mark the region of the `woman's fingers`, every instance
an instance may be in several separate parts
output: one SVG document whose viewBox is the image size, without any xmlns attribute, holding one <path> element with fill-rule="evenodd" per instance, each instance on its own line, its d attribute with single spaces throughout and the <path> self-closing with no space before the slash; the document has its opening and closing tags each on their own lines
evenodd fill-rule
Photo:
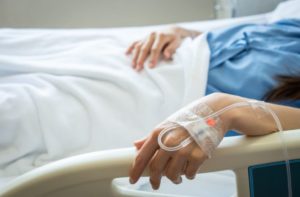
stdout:
<svg viewBox="0 0 300 197">
<path fill-rule="evenodd" d="M 163 54 L 164 58 L 168 60 L 170 60 L 177 49 L 179 47 L 180 43 L 178 40 L 175 40 L 172 42 L 164 49 Z"/>
<path fill-rule="evenodd" d="M 145 139 L 138 140 L 134 142 L 134 145 L 138 151 L 143 145 L 147 139 L 148 138 L 143 138 Z"/>
<path fill-rule="evenodd" d="M 139 151 L 136 157 L 132 167 L 129 173 L 130 177 L 130 181 L 132 184 L 137 182 L 140 177 L 142 174 L 148 163 L 151 159 L 159 147 L 157 141 L 158 132 L 161 130 L 156 130 L 158 131 L 154 131 L 148 139 L 147 139 L 145 143 Z"/>
<path fill-rule="evenodd" d="M 139 149 L 139 151 L 133 164 L 129 174 L 130 176 L 130 181 L 132 184 L 136 183 L 141 176 L 143 172 L 149 163 L 150 177 L 150 181 L 153 189 L 158 189 L 160 185 L 162 174 L 166 175 L 173 183 L 178 184 L 182 182 L 181 175 L 185 174 L 187 178 L 192 179 L 194 178 L 199 168 L 202 163 L 207 157 L 198 146 L 195 142 L 175 152 L 171 152 L 160 149 L 157 140 L 159 134 L 163 128 L 158 126 L 147 139 L 140 140 L 135 142 L 135 146 Z M 164 144 L 171 147 L 177 145 L 188 136 L 186 130 L 182 128 L 178 128 L 164 137 Z"/>
<path fill-rule="evenodd" d="M 137 41 L 136 41 L 132 43 L 128 48 L 126 52 L 127 55 L 131 54 L 133 50 L 135 47 L 135 45 L 139 42 Z"/>
<path fill-rule="evenodd" d="M 137 59 L 136 66 L 137 71 L 141 70 L 142 68 L 143 70 L 144 63 L 147 57 L 149 56 L 150 52 L 151 49 L 155 39 L 155 33 L 152 33 L 148 38 L 146 42 L 145 42 L 141 48 L 140 52 Z"/>
<path fill-rule="evenodd" d="M 151 49 L 149 61 L 149 66 L 150 68 L 154 68 L 156 65 L 158 61 L 159 57 L 162 52 L 163 48 L 168 42 L 168 37 L 164 34 L 158 34 L 156 38 Z"/>
<path fill-rule="evenodd" d="M 168 164 L 168 165 L 165 170 L 165 174 L 167 178 L 171 180 L 173 183 L 177 184 L 181 183 L 182 179 L 181 178 L 181 174 L 183 174 L 185 166 L 185 165 L 187 161 L 185 156 L 180 156 L 182 155 L 175 154 L 173 158 L 172 158 Z"/>
<path fill-rule="evenodd" d="M 143 43 L 141 42 L 140 42 L 135 45 L 133 57 L 132 62 L 132 66 L 135 70 L 137 66 L 137 60 L 139 56 L 140 51 Z"/>
<path fill-rule="evenodd" d="M 187 164 L 186 168 L 184 172 L 184 173 L 186 177 L 187 178 L 191 180 L 194 179 L 200 167 L 201 163 L 202 162 L 194 161 L 188 161 Z"/>
<path fill-rule="evenodd" d="M 185 176 L 189 179 L 194 179 L 201 165 L 207 157 L 201 150 L 201 149 L 198 148 L 193 150 L 188 159 L 187 165 L 184 172 Z"/>
<path fill-rule="evenodd" d="M 177 34 L 180 34 L 176 31 L 171 29 L 171 30 L 160 32 L 152 32 L 147 38 L 147 39 L 143 41 L 139 41 L 132 43 L 132 45 L 127 49 L 126 54 L 130 54 L 133 53 L 132 66 L 132 67 L 138 71 L 142 70 L 144 66 L 145 61 L 149 56 L 149 66 L 150 68 L 154 68 L 159 60 L 160 55 L 163 55 L 165 59 L 171 59 L 172 55 L 174 54 L 176 50 L 179 46 L 182 38 Z"/>
<path fill-rule="evenodd" d="M 159 149 L 156 153 L 154 157 L 152 159 L 149 165 L 150 173 L 150 182 L 152 186 L 153 189 L 158 189 L 160 185 L 162 175 L 165 168 L 170 158 L 170 152 L 167 152 L 161 149 Z"/>
</svg>

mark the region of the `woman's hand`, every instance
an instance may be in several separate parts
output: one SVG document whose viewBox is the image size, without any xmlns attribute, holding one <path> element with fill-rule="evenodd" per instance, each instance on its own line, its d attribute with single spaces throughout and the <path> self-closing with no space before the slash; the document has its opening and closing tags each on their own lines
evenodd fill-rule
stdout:
<svg viewBox="0 0 300 197">
<path fill-rule="evenodd" d="M 158 189 L 160 184 L 161 178 L 164 175 L 170 179 L 173 183 L 178 184 L 181 182 L 181 175 L 185 175 L 189 179 L 193 179 L 202 163 L 207 159 L 207 157 L 198 145 L 194 142 L 179 150 L 174 152 L 169 152 L 164 150 L 159 147 L 157 140 L 159 133 L 164 129 L 163 126 L 157 128 L 145 139 L 137 141 L 134 143 L 138 151 L 138 153 L 130 172 L 130 183 L 136 183 L 147 166 L 149 166 L 150 174 L 150 181 L 153 189 Z M 225 94 L 213 94 L 200 99 L 215 110 L 219 110 L 225 106 L 241 100 L 241 98 Z M 170 147 L 178 145 L 182 140 L 186 139 L 189 135 L 187 131 L 181 127 L 180 127 L 166 134 L 162 141 L 166 146 Z M 225 135 L 226 131 L 231 127 L 232 113 L 227 112 L 226 116 L 220 117 L 222 119 L 224 132 L 221 135 Z"/>
<path fill-rule="evenodd" d="M 159 133 L 163 130 L 163 127 L 157 127 L 146 139 L 137 141 L 134 144 L 138 150 L 138 153 L 130 171 L 130 183 L 136 183 L 147 166 L 149 166 L 150 174 L 150 179 L 153 189 L 158 189 L 160 184 L 161 177 L 164 175 L 168 177 L 171 181 L 177 184 L 181 182 L 181 175 L 185 174 L 187 178 L 192 179 L 196 174 L 200 166 L 207 158 L 203 151 L 194 142 L 185 147 L 175 152 L 169 152 L 160 148 L 157 141 Z M 255 136 L 269 134 L 278 130 L 272 116 L 265 111 L 258 108 L 244 107 L 235 108 L 224 113 L 219 116 L 221 123 L 222 132 L 220 134 L 224 136 L 227 131 L 233 129 L 241 132 L 246 135 Z M 266 103 L 266 107 L 271 109 L 278 115 L 284 130 L 295 129 L 300 127 L 299 119 L 300 113 L 300 109 L 285 106 Z M 222 93 L 215 93 L 204 97 L 199 100 L 199 103 L 203 102 L 209 106 L 213 111 L 217 111 L 231 104 L 245 101 L 249 99 Z M 181 127 L 174 131 L 167 133 L 163 139 L 163 143 L 167 146 L 171 147 L 178 144 L 189 135 L 182 127 Z"/>
<path fill-rule="evenodd" d="M 193 179 L 195 176 L 200 166 L 207 157 L 201 150 L 198 145 L 194 142 L 186 147 L 178 151 L 174 152 L 169 152 L 159 148 L 157 142 L 157 138 L 160 132 L 164 128 L 158 128 L 145 140 L 139 141 L 135 143 L 137 148 L 141 148 L 135 162 L 130 175 L 130 182 L 135 183 L 139 178 L 147 165 L 149 164 L 150 174 L 150 182 L 153 188 L 154 189 L 158 189 L 160 185 L 161 177 L 164 175 L 170 179 L 173 183 L 178 184 L 182 182 L 181 175 L 185 175 L 189 179 Z M 166 136 L 164 140 L 164 144 L 168 146 L 173 146 L 177 145 L 184 139 L 188 137 L 187 133 L 183 128 L 178 128 L 171 133 Z M 141 144 L 142 148 L 139 146 Z"/>
<path fill-rule="evenodd" d="M 189 36 L 194 37 L 200 34 L 199 32 L 187 30 L 179 27 L 174 27 L 161 31 L 153 32 L 143 40 L 136 41 L 127 49 L 126 54 L 128 55 L 133 53 L 132 66 L 135 70 L 139 71 L 143 69 L 145 61 L 149 56 L 149 67 L 154 69 L 159 59 L 160 55 L 164 55 L 163 56 L 165 60 L 170 60 L 178 47 L 179 47 L 183 39 Z"/>
</svg>

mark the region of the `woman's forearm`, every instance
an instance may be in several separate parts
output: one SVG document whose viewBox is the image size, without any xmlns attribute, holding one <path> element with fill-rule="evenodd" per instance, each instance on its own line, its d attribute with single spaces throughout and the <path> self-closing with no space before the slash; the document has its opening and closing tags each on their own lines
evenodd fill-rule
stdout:
<svg viewBox="0 0 300 197">
<path fill-rule="evenodd" d="M 232 129 L 239 131 L 247 135 L 261 135 L 268 134 L 279 130 L 276 126 L 275 121 L 270 114 L 261 110 L 258 112 L 251 112 L 247 109 L 239 108 L 241 109 L 237 109 L 237 114 L 233 117 L 234 121 L 232 123 Z M 266 106 L 275 112 L 279 119 L 282 126 L 283 130 L 288 130 L 300 128 L 300 109 L 290 107 L 281 105 L 266 103 Z"/>
<path fill-rule="evenodd" d="M 240 107 L 241 108 L 236 108 L 224 113 L 221 117 L 226 131 L 230 130 L 234 130 L 244 134 L 252 136 L 259 135 L 263 135 L 278 131 L 274 120 L 271 114 L 260 108 Z M 269 103 L 265 103 L 266 107 L 272 109 L 278 117 L 281 123 L 284 130 L 288 130 L 300 128 L 300 109 L 286 106 L 273 104 Z M 217 110 L 234 103 L 241 102 L 248 100 L 248 99 L 236 96 L 225 94 L 220 94 L 216 97 L 222 98 L 218 105 L 214 104 Z"/>
</svg>

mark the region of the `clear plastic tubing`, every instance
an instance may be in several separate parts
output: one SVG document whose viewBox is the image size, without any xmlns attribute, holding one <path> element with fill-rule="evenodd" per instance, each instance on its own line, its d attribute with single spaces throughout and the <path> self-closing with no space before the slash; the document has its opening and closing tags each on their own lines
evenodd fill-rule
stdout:
<svg viewBox="0 0 300 197">
<path fill-rule="evenodd" d="M 275 122 L 282 145 L 282 148 L 284 156 L 286 167 L 287 175 L 288 197 L 292 197 L 292 188 L 291 171 L 290 167 L 289 156 L 285 139 L 284 140 L 283 129 L 281 123 L 278 117 L 274 111 L 268 107 L 267 107 L 265 103 L 261 101 L 247 101 L 245 102 L 241 102 L 230 105 L 203 118 L 205 120 L 207 120 L 214 117 L 217 117 L 223 113 L 234 108 L 245 107 L 260 107 L 271 115 Z M 174 125 L 176 126 L 169 127 L 165 129 L 161 132 L 160 133 L 158 137 L 158 143 L 161 148 L 167 151 L 176 151 L 182 148 L 183 148 L 189 144 L 193 141 L 193 137 L 189 137 L 182 141 L 179 145 L 172 147 L 165 146 L 162 141 L 163 136 L 167 133 L 170 132 L 178 127 L 182 127 L 179 125 Z"/>
</svg>

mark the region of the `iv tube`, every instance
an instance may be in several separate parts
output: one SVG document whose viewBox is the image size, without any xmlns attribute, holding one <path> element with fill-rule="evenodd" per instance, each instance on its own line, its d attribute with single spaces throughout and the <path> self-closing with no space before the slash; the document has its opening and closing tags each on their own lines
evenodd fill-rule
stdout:
<svg viewBox="0 0 300 197">
<path fill-rule="evenodd" d="M 251 106 L 252 107 L 259 107 L 268 112 L 272 117 L 275 123 L 278 130 L 278 134 L 282 144 L 282 148 L 284 156 L 286 167 L 287 175 L 288 197 L 292 197 L 292 184 L 291 173 L 289 157 L 288 151 L 285 139 L 284 140 L 283 129 L 281 123 L 278 117 L 274 111 L 266 106 L 264 102 L 260 101 L 247 101 L 245 102 L 241 102 L 232 104 L 228 106 L 203 118 L 206 122 L 212 120 L 213 117 L 217 117 L 223 113 L 234 108 Z M 176 124 L 171 127 L 165 129 L 161 131 L 158 137 L 158 143 L 161 148 L 167 151 L 176 151 L 182 148 L 183 148 L 189 144 L 194 140 L 191 136 L 182 141 L 179 145 L 172 147 L 165 146 L 162 141 L 163 136 L 167 133 L 181 126 L 182 125 Z M 199 121 L 197 120 L 193 121 L 190 122 L 192 122 Z"/>
</svg>

